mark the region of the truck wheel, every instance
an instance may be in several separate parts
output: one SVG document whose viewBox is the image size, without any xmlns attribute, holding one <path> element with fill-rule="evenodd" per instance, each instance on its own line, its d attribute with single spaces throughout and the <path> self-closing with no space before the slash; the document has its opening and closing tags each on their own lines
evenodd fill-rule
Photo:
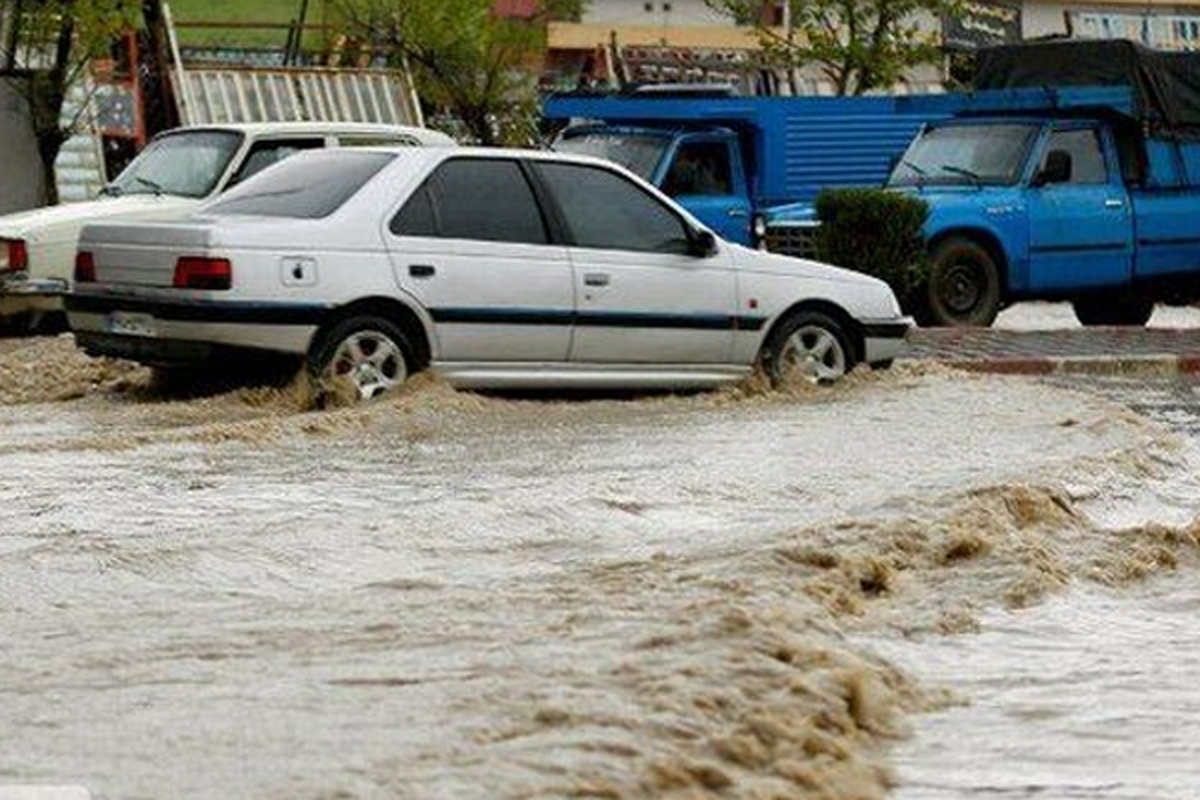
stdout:
<svg viewBox="0 0 1200 800">
<path fill-rule="evenodd" d="M 1075 315 L 1083 326 L 1144 326 L 1153 314 L 1154 304 L 1151 300 L 1135 297 L 1131 298 L 1110 294 L 1076 298 L 1072 303 Z"/>
<path fill-rule="evenodd" d="M 416 368 L 414 350 L 404 332 L 391 321 L 377 316 L 364 315 L 346 318 L 336 323 L 317 339 L 309 353 L 308 365 L 317 387 L 316 402 L 319 408 L 339 399 L 351 402 L 371 399 L 402 384 Z"/>
<path fill-rule="evenodd" d="M 772 333 L 764 345 L 761 356 L 762 364 L 774 388 L 781 388 L 796 380 L 818 383 L 829 383 L 840 379 L 855 366 L 855 352 L 843 327 L 827 315 L 812 311 L 801 311 L 786 318 Z"/>
<path fill-rule="evenodd" d="M 1001 291 L 999 271 L 992 257 L 984 247 L 969 239 L 956 237 L 942 242 L 933 250 L 921 317 L 923 324 L 938 326 L 990 326 L 999 312 L 1001 301 Z"/>
</svg>

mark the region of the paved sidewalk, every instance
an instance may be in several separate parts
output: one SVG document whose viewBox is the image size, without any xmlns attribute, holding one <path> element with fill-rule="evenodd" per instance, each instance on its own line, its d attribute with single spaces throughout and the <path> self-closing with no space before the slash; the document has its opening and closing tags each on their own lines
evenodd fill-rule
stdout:
<svg viewBox="0 0 1200 800">
<path fill-rule="evenodd" d="M 1023 374 L 1147 372 L 1157 374 L 1200 374 L 1200 328 L 1095 327 L 1042 330 L 1019 330 L 999 328 L 923 328 L 912 331 L 904 358 L 936 360 L 962 368 L 980 371 Z"/>
</svg>

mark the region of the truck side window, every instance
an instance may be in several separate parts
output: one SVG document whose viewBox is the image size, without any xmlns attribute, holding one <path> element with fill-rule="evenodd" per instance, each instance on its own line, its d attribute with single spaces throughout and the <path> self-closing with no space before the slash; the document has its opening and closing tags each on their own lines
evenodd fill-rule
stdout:
<svg viewBox="0 0 1200 800">
<path fill-rule="evenodd" d="M 1062 130 L 1052 132 L 1046 149 L 1047 157 L 1050 152 L 1058 150 L 1067 153 L 1070 158 L 1070 176 L 1067 183 L 1074 184 L 1102 184 L 1108 182 L 1108 173 L 1100 140 L 1098 130 L 1093 128 Z M 1044 157 L 1041 168 L 1046 167 Z"/>
<path fill-rule="evenodd" d="M 729 150 L 726 142 L 687 142 L 680 146 L 664 181 L 663 190 L 672 197 L 684 195 L 726 195 L 731 193 Z"/>
</svg>

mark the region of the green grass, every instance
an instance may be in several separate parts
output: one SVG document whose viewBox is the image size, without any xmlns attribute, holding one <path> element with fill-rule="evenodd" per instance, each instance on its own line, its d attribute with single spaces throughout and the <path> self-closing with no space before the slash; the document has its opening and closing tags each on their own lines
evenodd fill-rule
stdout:
<svg viewBox="0 0 1200 800">
<path fill-rule="evenodd" d="M 298 19 L 303 0 L 167 0 L 181 46 L 214 47 L 283 48 L 288 38 L 287 26 Z M 308 26 L 327 22 L 325 0 L 308 0 L 306 19 Z M 269 23 L 280 26 L 272 29 L 247 28 L 192 27 L 197 23 Z M 325 39 L 320 32 L 310 31 L 305 34 L 305 47 L 320 49 Z"/>
</svg>

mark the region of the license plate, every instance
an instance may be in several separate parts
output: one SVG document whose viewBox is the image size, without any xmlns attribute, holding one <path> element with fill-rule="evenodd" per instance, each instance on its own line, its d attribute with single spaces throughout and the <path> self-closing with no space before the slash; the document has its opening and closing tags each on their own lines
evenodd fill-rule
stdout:
<svg viewBox="0 0 1200 800">
<path fill-rule="evenodd" d="M 108 332 L 122 335 L 146 337 L 154 337 L 158 335 L 154 318 L 148 314 L 123 312 L 111 312 L 106 319 L 106 325 Z"/>
</svg>

